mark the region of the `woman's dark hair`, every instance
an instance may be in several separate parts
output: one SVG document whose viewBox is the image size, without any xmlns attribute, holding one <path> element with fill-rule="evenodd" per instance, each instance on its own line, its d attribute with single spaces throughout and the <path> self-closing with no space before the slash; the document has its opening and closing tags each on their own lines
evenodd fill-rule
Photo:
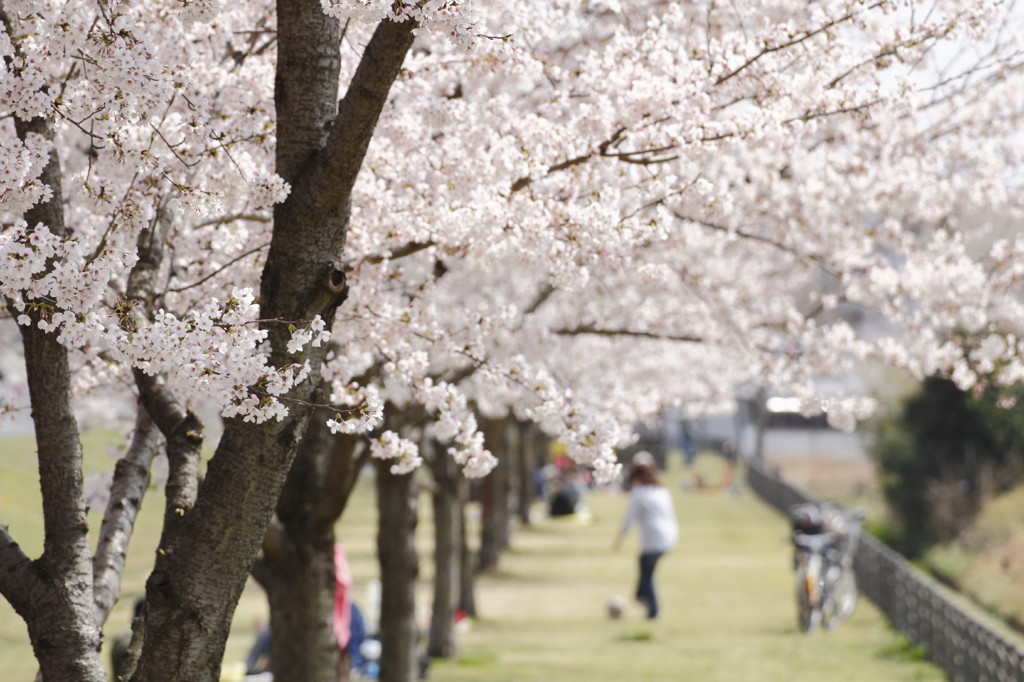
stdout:
<svg viewBox="0 0 1024 682">
<path fill-rule="evenodd" d="M 629 475 L 629 481 L 630 485 L 661 485 L 658 479 L 654 469 L 647 465 L 643 464 L 633 465 Z"/>
</svg>

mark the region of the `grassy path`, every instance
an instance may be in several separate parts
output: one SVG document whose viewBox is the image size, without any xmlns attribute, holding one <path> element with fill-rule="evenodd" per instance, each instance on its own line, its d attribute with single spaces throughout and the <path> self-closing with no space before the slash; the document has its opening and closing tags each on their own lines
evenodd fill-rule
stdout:
<svg viewBox="0 0 1024 682">
<path fill-rule="evenodd" d="M 501 572 L 480 579 L 478 596 L 482 618 L 460 641 L 460 659 L 435 664 L 430 677 L 437 682 L 461 680 L 515 681 L 546 680 L 690 680 L 702 682 L 813 682 L 944 680 L 940 670 L 922 661 L 902 636 L 892 631 L 877 610 L 863 600 L 852 618 L 834 632 L 807 636 L 797 633 L 786 521 L 746 492 L 737 497 L 718 492 L 683 493 L 675 486 L 675 498 L 681 533 L 680 546 L 661 561 L 656 578 L 663 607 L 662 620 L 652 624 L 643 621 L 640 607 L 631 607 L 621 620 L 609 620 L 603 610 L 610 594 L 630 595 L 636 569 L 633 549 L 613 553 L 610 547 L 626 498 L 596 491 L 587 500 L 592 516 L 589 525 L 546 519 L 514 534 L 514 549 L 503 557 Z"/>
</svg>

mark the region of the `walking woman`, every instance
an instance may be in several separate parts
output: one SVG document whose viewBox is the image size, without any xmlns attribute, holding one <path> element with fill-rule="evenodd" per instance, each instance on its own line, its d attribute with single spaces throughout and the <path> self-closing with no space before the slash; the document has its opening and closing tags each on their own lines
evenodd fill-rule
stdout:
<svg viewBox="0 0 1024 682">
<path fill-rule="evenodd" d="M 647 619 L 656 619 L 659 614 L 659 606 L 653 580 L 655 566 L 663 554 L 674 547 L 678 537 L 678 528 L 670 491 L 660 483 L 651 464 L 642 463 L 632 465 L 628 478 L 630 497 L 629 506 L 620 530 L 613 543 L 613 549 L 618 549 L 632 525 L 636 524 L 640 529 L 641 552 L 639 558 L 639 578 L 636 593 L 637 600 L 647 605 Z"/>
</svg>

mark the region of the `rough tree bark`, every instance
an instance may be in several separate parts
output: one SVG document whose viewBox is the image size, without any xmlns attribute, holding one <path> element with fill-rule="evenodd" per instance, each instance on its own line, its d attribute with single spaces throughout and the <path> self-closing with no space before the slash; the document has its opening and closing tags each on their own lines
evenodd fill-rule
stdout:
<svg viewBox="0 0 1024 682">
<path fill-rule="evenodd" d="M 346 661 L 340 660 L 333 628 L 333 602 L 336 586 L 333 559 L 334 527 L 347 505 L 360 473 L 371 457 L 365 436 L 331 435 L 325 423 L 332 413 L 324 410 L 310 421 L 277 506 L 276 515 L 264 538 L 263 555 L 254 563 L 253 574 L 267 591 L 270 604 L 274 676 L 280 680 L 324 680 L 345 679 Z M 426 417 L 421 411 L 407 411 L 401 414 L 401 422 L 414 422 Z M 307 642 L 317 643 L 315 655 L 307 651 Z M 393 428 L 401 428 L 398 422 L 392 422 Z"/>
<path fill-rule="evenodd" d="M 262 556 L 253 566 L 253 574 L 267 592 L 270 607 L 273 677 L 281 682 L 336 682 L 339 678 L 339 650 L 333 628 L 335 590 L 334 525 L 346 506 L 355 479 L 361 466 L 356 456 L 361 437 L 349 435 L 332 435 L 324 423 L 330 414 L 316 414 L 310 422 L 277 505 L 276 516 L 264 538 Z"/>
<path fill-rule="evenodd" d="M 277 111 L 277 171 L 293 188 L 287 200 L 275 208 L 273 234 L 260 288 L 261 314 L 265 319 L 304 320 L 319 314 L 330 327 L 346 292 L 342 254 L 349 216 L 351 191 L 378 118 L 412 41 L 416 22 L 382 22 L 370 40 L 346 94 L 336 108 L 340 56 L 340 30 L 336 21 L 325 16 L 317 0 L 278 2 L 278 63 L 275 96 Z M 308 410 L 295 401 L 282 421 L 257 425 L 230 418 L 192 508 L 181 510 L 180 526 L 165 546 L 162 542 L 157 565 L 148 582 L 142 653 L 133 680 L 169 682 L 217 680 L 233 612 L 264 536 L 308 417 Z M 292 400 L 309 401 L 320 381 L 323 347 L 298 356 L 286 354 L 287 324 L 267 324 L 271 363 L 277 366 L 309 359 L 311 377 L 288 396 Z"/>
<path fill-rule="evenodd" d="M 461 539 L 460 490 L 464 481 L 454 461 L 442 447 L 434 447 L 430 462 L 436 486 L 432 496 L 434 516 L 434 588 L 432 612 L 427 648 L 427 654 L 432 657 L 452 658 L 455 654 L 454 616 L 459 594 L 461 559 Z"/>
<path fill-rule="evenodd" d="M 259 579 L 266 589 L 269 603 L 274 679 L 283 681 L 337 682 L 339 651 L 331 623 L 332 606 L 335 594 L 333 554 L 333 537 L 308 538 L 301 546 L 302 551 L 281 531 L 280 538 L 284 546 L 276 554 L 274 579 Z M 287 571 L 291 567 L 294 575 L 288 576 L 276 571 Z"/>
<path fill-rule="evenodd" d="M 377 544 L 381 575 L 382 591 L 380 622 L 380 636 L 382 648 L 380 675 L 381 682 L 412 682 L 418 678 L 418 663 L 416 652 L 418 633 L 415 618 L 415 584 L 419 569 L 418 558 L 415 546 L 415 529 L 418 522 L 416 485 L 412 474 L 398 475 L 390 473 L 391 464 L 386 461 L 377 461 L 377 483 L 379 522 Z"/>
</svg>

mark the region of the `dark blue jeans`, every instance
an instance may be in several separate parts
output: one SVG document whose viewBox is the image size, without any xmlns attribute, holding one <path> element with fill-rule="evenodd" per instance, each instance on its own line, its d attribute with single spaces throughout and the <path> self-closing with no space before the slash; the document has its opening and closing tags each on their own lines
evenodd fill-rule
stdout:
<svg viewBox="0 0 1024 682">
<path fill-rule="evenodd" d="M 647 605 L 649 620 L 657 617 L 659 612 L 657 599 L 653 581 L 653 574 L 655 567 L 664 552 L 647 552 L 641 554 L 639 558 L 639 579 L 636 594 L 636 598 Z"/>
</svg>

